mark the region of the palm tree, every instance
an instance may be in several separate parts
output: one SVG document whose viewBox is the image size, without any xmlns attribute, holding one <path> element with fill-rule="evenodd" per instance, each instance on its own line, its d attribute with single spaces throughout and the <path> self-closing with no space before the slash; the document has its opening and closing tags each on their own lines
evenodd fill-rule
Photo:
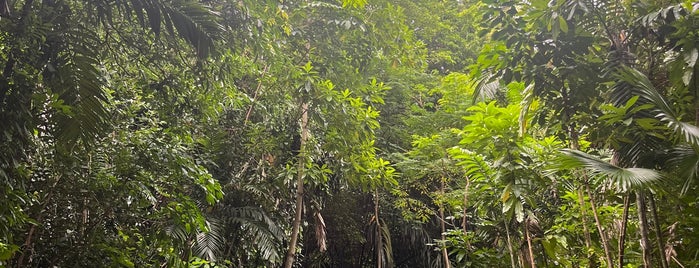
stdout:
<svg viewBox="0 0 699 268">
<path fill-rule="evenodd" d="M 26 0 L 22 1 L 3 1 L 2 23 L 0 27 L 6 35 L 1 39 L 4 54 L 0 63 L 2 70 L 0 77 L 0 120 L 9 127 L 3 130 L 4 134 L 0 145 L 3 149 L 0 162 L 0 187 L 9 198 L 1 200 L 3 207 L 16 208 L 29 197 L 22 192 L 27 190 L 23 174 L 17 170 L 19 166 L 36 156 L 32 152 L 37 146 L 35 131 L 42 137 L 52 137 L 51 143 L 62 152 L 73 153 L 77 148 L 94 146 L 110 128 L 112 115 L 107 77 L 101 68 L 106 58 L 120 55 L 109 54 L 104 37 L 125 34 L 112 32 L 113 26 L 126 24 L 133 28 L 149 29 L 159 36 L 161 27 L 165 28 L 169 39 L 175 44 L 180 40 L 184 40 L 194 47 L 199 57 L 205 57 L 213 50 L 213 37 L 221 30 L 216 14 L 207 6 L 197 1 L 47 1 Z M 23 211 L 3 210 L 0 218 L 4 226 L 16 228 L 27 222 Z M 14 243 L 10 230 L 3 228 L 0 233 L 4 240 Z M 32 248 L 34 231 L 24 238 L 24 246 L 28 249 Z M 25 250 L 15 261 L 20 266 L 25 264 Z M 48 198 L 44 202 L 54 202 Z"/>
</svg>

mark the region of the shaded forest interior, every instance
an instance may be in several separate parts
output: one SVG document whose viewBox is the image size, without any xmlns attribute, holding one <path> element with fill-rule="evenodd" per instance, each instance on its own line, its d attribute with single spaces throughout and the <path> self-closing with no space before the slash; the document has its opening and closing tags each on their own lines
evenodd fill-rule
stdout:
<svg viewBox="0 0 699 268">
<path fill-rule="evenodd" d="M 19 0 L 0 0 L 0 267 L 528 267 L 699 267 L 699 4 L 687 0 L 529 0 Z"/>
</svg>

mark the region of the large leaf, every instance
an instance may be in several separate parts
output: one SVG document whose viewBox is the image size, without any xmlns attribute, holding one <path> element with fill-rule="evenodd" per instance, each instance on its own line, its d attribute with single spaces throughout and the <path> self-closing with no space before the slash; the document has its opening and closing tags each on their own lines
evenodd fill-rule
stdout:
<svg viewBox="0 0 699 268">
<path fill-rule="evenodd" d="M 99 0 L 88 2 L 97 8 L 100 21 L 105 24 L 112 24 L 118 22 L 114 20 L 114 8 L 128 19 L 135 15 L 137 21 L 141 27 L 151 29 L 156 36 L 160 36 L 162 27 L 171 35 L 183 39 L 196 49 L 197 54 L 201 57 L 209 56 L 214 47 L 214 38 L 223 31 L 223 27 L 219 22 L 219 15 L 210 7 L 199 1 L 177 0 L 140 0 L 118 1 Z"/>
<path fill-rule="evenodd" d="M 617 74 L 618 78 L 632 86 L 632 93 L 638 94 L 642 98 L 656 107 L 654 116 L 661 121 L 666 123 L 669 128 L 673 131 L 676 137 L 695 146 L 699 144 L 699 128 L 689 123 L 681 121 L 672 106 L 658 90 L 654 87 L 650 81 L 644 74 L 637 70 L 629 67 L 623 67 L 618 69 Z"/>
<path fill-rule="evenodd" d="M 178 35 L 196 48 L 198 55 L 205 58 L 211 52 L 214 47 L 214 36 L 219 33 L 222 27 L 217 21 L 217 15 L 206 6 L 197 1 L 181 1 L 173 1 L 169 3 L 163 3 L 162 10 L 166 17 L 166 26 L 172 25 L 177 29 Z"/>
<path fill-rule="evenodd" d="M 109 121 L 108 101 L 108 94 L 105 89 L 103 77 L 98 69 L 100 63 L 98 50 L 99 38 L 94 31 L 77 25 L 73 28 L 67 30 L 62 35 L 66 42 L 64 46 L 65 52 L 59 55 L 55 61 L 48 64 L 45 75 L 53 92 L 59 95 L 60 102 L 68 107 L 56 115 L 56 137 L 69 148 L 79 141 L 89 145 L 99 134 L 107 129 Z"/>
<path fill-rule="evenodd" d="M 659 181 L 664 178 L 663 174 L 656 170 L 643 168 L 622 168 L 594 156 L 575 150 L 565 149 L 563 150 L 564 155 L 560 162 L 561 167 L 565 169 L 582 168 L 586 169 L 596 176 L 612 183 L 623 190 L 627 190 L 633 188 L 645 187 L 650 186 L 651 183 Z"/>
<path fill-rule="evenodd" d="M 192 250 L 194 254 L 204 259 L 211 261 L 216 261 L 216 256 L 221 254 L 225 248 L 226 242 L 221 222 L 209 219 L 206 223 L 208 231 L 198 231 L 196 234 L 196 239 L 192 246 Z"/>
<path fill-rule="evenodd" d="M 687 192 L 693 183 L 699 176 L 699 153 L 697 147 L 684 145 L 673 149 L 671 152 L 671 157 L 668 162 L 669 169 L 677 171 L 680 178 L 685 179 L 680 193 L 683 195 Z"/>
<path fill-rule="evenodd" d="M 274 262 L 280 259 L 280 250 L 279 246 L 280 242 L 284 236 L 284 232 L 262 209 L 255 207 L 227 207 L 222 209 L 223 219 L 226 222 L 240 225 L 251 237 L 253 245 L 265 259 Z"/>
<path fill-rule="evenodd" d="M 498 79 L 499 77 L 495 76 L 491 74 L 485 74 L 480 78 L 475 80 L 474 91 L 472 95 L 472 104 L 476 104 L 479 100 L 484 102 L 495 99 L 506 90 L 502 85 Z"/>
</svg>

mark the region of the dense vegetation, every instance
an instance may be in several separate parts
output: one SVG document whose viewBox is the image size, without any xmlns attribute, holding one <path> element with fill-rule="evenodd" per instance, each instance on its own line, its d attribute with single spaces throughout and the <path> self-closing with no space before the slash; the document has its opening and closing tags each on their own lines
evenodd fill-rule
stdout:
<svg viewBox="0 0 699 268">
<path fill-rule="evenodd" d="M 699 4 L 688 1 L 648 0 L 613 1 L 593 0 L 470 1 L 417 0 L 0 0 L 0 267 L 639 267 L 697 267 L 699 258 Z"/>
</svg>

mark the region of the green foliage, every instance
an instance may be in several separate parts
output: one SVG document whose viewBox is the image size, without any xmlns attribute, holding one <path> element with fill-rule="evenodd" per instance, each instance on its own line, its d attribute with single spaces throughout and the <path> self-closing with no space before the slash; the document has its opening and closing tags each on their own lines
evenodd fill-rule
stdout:
<svg viewBox="0 0 699 268">
<path fill-rule="evenodd" d="M 453 258 L 455 267 L 502 267 L 508 265 L 507 258 L 495 249 L 488 247 L 475 247 L 471 245 L 479 245 L 484 241 L 478 241 L 479 238 L 473 233 L 464 233 L 458 230 L 452 230 L 447 233 L 445 244 L 450 250 L 450 254 Z"/>
<path fill-rule="evenodd" d="M 560 168 L 565 169 L 569 169 L 581 167 L 587 168 L 594 175 L 604 180 L 608 180 L 615 186 L 622 191 L 627 191 L 633 188 L 649 187 L 651 183 L 659 182 L 664 176 L 656 170 L 640 168 L 621 168 L 588 154 L 579 151 L 571 150 L 564 150 L 564 153 L 569 157 L 561 159 L 560 164 Z"/>
<path fill-rule="evenodd" d="M 50 1 L 0 1 L 0 229 L 0 267 L 166 266 L 171 267 L 274 267 L 291 258 L 283 253 L 289 249 L 295 266 L 367 267 L 375 265 L 411 267 L 601 266 L 612 254 L 626 261 L 607 265 L 639 267 L 646 253 L 659 268 L 661 259 L 671 262 L 667 267 L 696 265 L 699 150 L 697 69 L 699 25 L 696 3 L 656 1 L 471 1 L 363 0 L 317 1 L 60 0 Z M 299 230 L 298 243 L 290 244 L 291 230 Z"/>
</svg>

